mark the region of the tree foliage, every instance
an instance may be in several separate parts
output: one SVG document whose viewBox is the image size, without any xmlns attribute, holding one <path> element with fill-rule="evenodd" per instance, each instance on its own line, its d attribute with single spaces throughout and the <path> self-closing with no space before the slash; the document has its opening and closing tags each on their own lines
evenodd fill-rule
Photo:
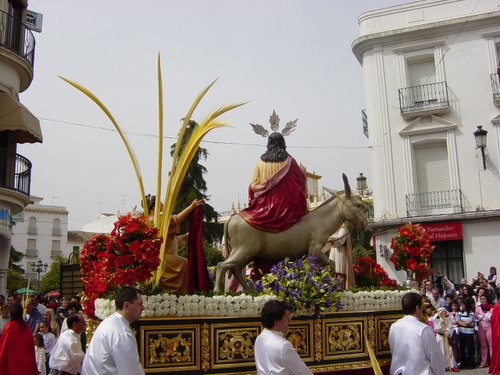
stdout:
<svg viewBox="0 0 500 375">
<path fill-rule="evenodd" d="M 59 290 L 60 284 L 60 273 L 61 265 L 67 263 L 67 260 L 62 257 L 57 257 L 51 265 L 49 269 L 42 278 L 40 282 L 40 293 L 44 294 L 51 291 Z"/>
<path fill-rule="evenodd" d="M 9 268 L 7 272 L 7 284 L 6 286 L 9 293 L 14 293 L 17 289 L 22 288 L 27 286 L 27 281 L 24 276 L 25 271 L 20 264 L 16 264 L 22 261 L 24 254 L 18 251 L 11 245 L 8 266 L 9 264 Z"/>
</svg>

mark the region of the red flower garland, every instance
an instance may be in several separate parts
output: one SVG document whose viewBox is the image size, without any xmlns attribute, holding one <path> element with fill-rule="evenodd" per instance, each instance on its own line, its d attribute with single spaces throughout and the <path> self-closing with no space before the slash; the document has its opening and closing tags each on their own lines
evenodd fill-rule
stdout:
<svg viewBox="0 0 500 375">
<path fill-rule="evenodd" d="M 381 265 L 376 262 L 372 257 L 368 256 L 358 256 L 355 260 L 355 264 L 353 267 L 355 274 L 356 284 L 360 287 L 367 287 L 372 286 L 377 287 L 381 286 L 396 287 L 397 285 L 396 280 L 389 278 L 387 272 L 383 269 Z"/>
<path fill-rule="evenodd" d="M 85 243 L 80 254 L 80 262 L 82 273 L 82 280 L 84 284 L 84 297 L 83 302 L 84 310 L 87 316 L 94 316 L 96 299 L 108 294 L 112 294 L 124 285 L 133 285 L 146 281 L 151 278 L 152 273 L 159 265 L 159 252 L 162 239 L 158 237 L 158 231 L 143 214 L 135 215 L 129 213 L 118 218 L 110 235 L 98 234 Z"/>
<path fill-rule="evenodd" d="M 432 270 L 428 266 L 429 259 L 435 247 L 430 244 L 430 240 L 424 228 L 419 224 L 414 224 L 408 223 L 399 228 L 399 233 L 391 241 L 391 247 L 393 254 L 389 257 L 397 270 L 403 270 L 407 272 L 411 271 L 415 273 L 417 282 L 432 274 Z"/>
</svg>

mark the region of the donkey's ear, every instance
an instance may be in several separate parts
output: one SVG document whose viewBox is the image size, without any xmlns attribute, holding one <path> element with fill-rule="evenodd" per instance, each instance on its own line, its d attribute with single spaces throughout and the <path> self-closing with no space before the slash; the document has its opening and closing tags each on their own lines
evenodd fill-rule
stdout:
<svg viewBox="0 0 500 375">
<path fill-rule="evenodd" d="M 342 176 L 344 184 L 344 189 L 346 197 L 347 198 L 351 197 L 352 194 L 351 189 L 347 176 L 343 173 Z"/>
</svg>

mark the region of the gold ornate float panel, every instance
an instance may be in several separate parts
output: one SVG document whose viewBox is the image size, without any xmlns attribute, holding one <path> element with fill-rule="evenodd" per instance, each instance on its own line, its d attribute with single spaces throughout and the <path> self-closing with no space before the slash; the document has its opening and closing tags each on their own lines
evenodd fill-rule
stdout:
<svg viewBox="0 0 500 375">
<path fill-rule="evenodd" d="M 138 340 L 140 359 L 147 374 L 181 374 L 185 375 L 214 374 L 255 375 L 256 371 L 253 353 L 255 340 L 262 330 L 259 317 L 237 318 L 211 317 L 170 317 L 166 318 L 145 318 L 133 324 Z M 326 373 L 371 367 L 366 345 L 371 345 L 382 366 L 390 362 L 390 351 L 388 343 L 388 333 L 391 324 L 402 316 L 398 311 L 376 312 L 348 312 L 330 313 L 318 318 L 298 317 L 291 322 L 286 337 L 310 369 L 316 373 Z M 369 341 L 365 342 L 365 331 Z"/>
</svg>

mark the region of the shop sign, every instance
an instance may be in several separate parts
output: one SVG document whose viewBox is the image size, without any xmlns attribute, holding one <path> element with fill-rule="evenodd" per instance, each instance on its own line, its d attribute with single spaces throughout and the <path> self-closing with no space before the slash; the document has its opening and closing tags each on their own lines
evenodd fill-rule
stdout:
<svg viewBox="0 0 500 375">
<path fill-rule="evenodd" d="M 426 231 L 429 236 L 431 242 L 444 241 L 454 240 L 458 240 L 462 239 L 462 227 L 461 223 L 457 222 L 452 222 L 450 223 L 422 224 Z"/>
</svg>

